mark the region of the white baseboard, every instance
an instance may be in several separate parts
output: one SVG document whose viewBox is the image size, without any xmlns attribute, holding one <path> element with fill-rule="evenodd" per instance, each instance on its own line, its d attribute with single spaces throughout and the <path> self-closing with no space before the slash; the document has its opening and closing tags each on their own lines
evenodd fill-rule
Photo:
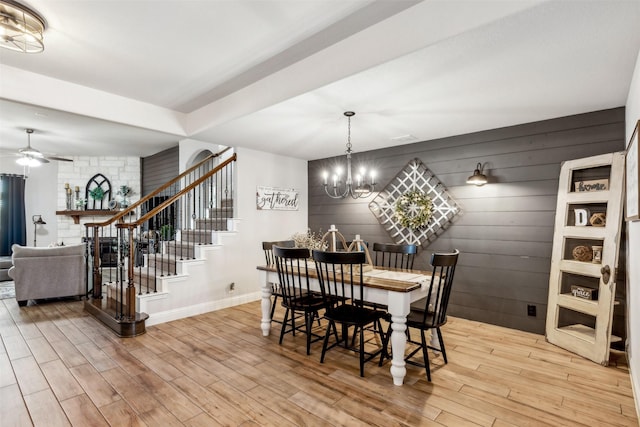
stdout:
<svg viewBox="0 0 640 427">
<path fill-rule="evenodd" d="M 150 326 L 197 315 L 247 303 L 259 300 L 261 297 L 261 291 L 235 296 L 215 301 L 210 301 L 190 306 L 178 308 L 161 312 L 150 314 L 144 325 Z M 259 330 L 259 321 L 256 326 Z M 258 313 L 258 317 L 261 317 L 261 313 Z"/>
<path fill-rule="evenodd" d="M 627 352 L 628 356 L 628 360 L 630 379 L 631 384 L 632 388 L 632 392 L 634 397 L 636 410 L 636 416 L 640 421 L 640 372 L 634 372 L 634 362 L 632 356 Z"/>
</svg>

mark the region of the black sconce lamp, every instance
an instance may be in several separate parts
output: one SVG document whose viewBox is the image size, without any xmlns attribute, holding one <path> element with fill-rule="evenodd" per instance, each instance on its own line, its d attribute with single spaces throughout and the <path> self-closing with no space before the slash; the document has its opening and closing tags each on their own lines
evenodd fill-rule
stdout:
<svg viewBox="0 0 640 427">
<path fill-rule="evenodd" d="M 487 183 L 488 182 L 487 178 L 482 172 L 482 164 L 478 163 L 475 170 L 474 171 L 472 176 L 469 176 L 466 182 L 468 184 L 472 184 L 477 186 L 481 186 Z"/>
<path fill-rule="evenodd" d="M 42 219 L 41 215 L 33 215 L 32 217 L 32 221 L 34 225 L 34 247 L 38 245 L 36 245 L 37 235 L 37 226 L 40 225 L 44 225 L 47 223 Z"/>
</svg>

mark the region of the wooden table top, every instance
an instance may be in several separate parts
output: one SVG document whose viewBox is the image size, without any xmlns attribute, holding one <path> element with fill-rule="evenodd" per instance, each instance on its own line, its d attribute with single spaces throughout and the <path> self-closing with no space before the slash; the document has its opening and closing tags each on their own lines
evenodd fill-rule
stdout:
<svg viewBox="0 0 640 427">
<path fill-rule="evenodd" d="M 374 271 L 365 271 L 363 275 L 363 284 L 367 287 L 397 292 L 411 292 L 421 287 L 421 281 L 416 278 L 416 276 L 426 276 L 422 280 L 431 278 L 431 272 L 429 271 L 387 268 L 385 267 L 374 267 Z M 275 265 L 261 265 L 256 267 L 259 270 L 270 272 L 277 272 Z M 308 273 L 310 277 L 317 278 L 315 266 L 309 266 Z M 394 279 L 392 273 L 398 273 Z M 410 280 L 415 278 L 417 280 Z"/>
</svg>

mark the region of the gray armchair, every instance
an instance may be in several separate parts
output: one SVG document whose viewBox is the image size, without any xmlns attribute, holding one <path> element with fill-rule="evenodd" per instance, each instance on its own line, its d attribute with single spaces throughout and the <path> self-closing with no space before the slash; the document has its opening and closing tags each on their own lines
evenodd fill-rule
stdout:
<svg viewBox="0 0 640 427">
<path fill-rule="evenodd" d="M 25 247 L 14 244 L 12 248 L 13 267 L 9 268 L 8 275 L 14 279 L 16 299 L 21 307 L 26 305 L 29 299 L 41 299 L 58 297 L 77 296 L 86 294 L 85 244 L 78 245 L 42 248 L 32 247 Z"/>
</svg>

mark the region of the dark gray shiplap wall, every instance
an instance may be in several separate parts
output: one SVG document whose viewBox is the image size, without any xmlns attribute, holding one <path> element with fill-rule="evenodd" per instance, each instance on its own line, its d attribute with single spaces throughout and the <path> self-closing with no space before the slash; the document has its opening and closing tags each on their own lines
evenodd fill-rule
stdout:
<svg viewBox="0 0 640 427">
<path fill-rule="evenodd" d="M 353 154 L 354 164 L 376 165 L 380 190 L 413 158 L 421 159 L 462 207 L 462 212 L 439 238 L 422 249 L 415 267 L 427 269 L 430 253 L 458 248 L 461 252 L 449 309 L 450 315 L 537 333 L 544 333 L 551 256 L 559 172 L 563 161 L 624 150 L 624 108 L 607 110 L 378 150 Z M 324 195 L 321 183 L 321 171 L 337 161 L 344 161 L 342 157 L 309 161 L 309 226 L 312 231 L 326 231 L 332 223 L 350 240 L 358 233 L 368 242 L 393 242 L 387 233 L 370 211 L 367 204 L 374 198 L 334 200 Z M 484 172 L 489 178 L 489 184 L 479 188 L 464 183 L 479 161 L 485 166 Z M 527 316 L 527 305 L 536 305 L 537 317 Z"/>
<path fill-rule="evenodd" d="M 148 194 L 165 183 L 179 175 L 179 147 L 177 146 L 149 156 L 142 158 L 142 195 Z"/>
</svg>

